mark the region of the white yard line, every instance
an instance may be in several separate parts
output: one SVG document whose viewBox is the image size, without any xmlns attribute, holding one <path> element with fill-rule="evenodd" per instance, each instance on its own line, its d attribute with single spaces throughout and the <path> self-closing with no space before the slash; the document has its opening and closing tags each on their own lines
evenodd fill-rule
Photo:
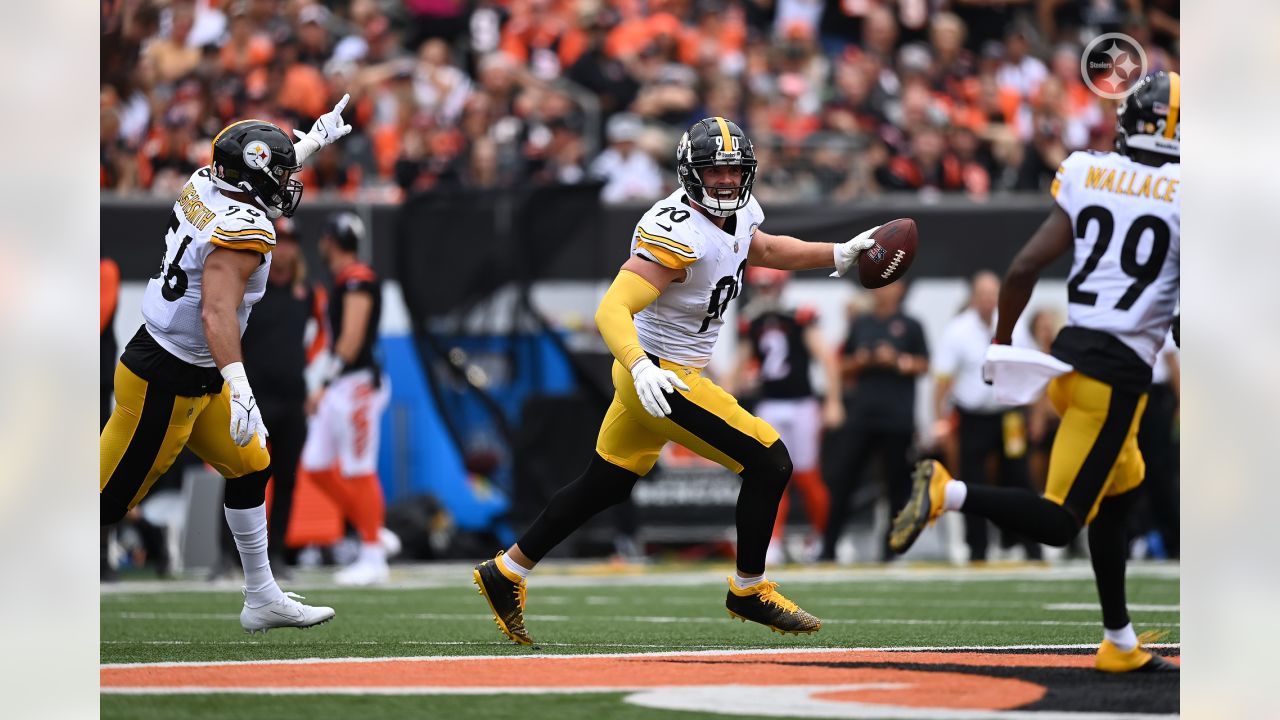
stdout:
<svg viewBox="0 0 1280 720">
<path fill-rule="evenodd" d="M 1093 581 L 1091 566 L 1085 561 L 1070 561 L 1052 566 L 1015 563 L 982 567 L 897 564 L 886 566 L 822 567 L 784 567 L 770 572 L 770 577 L 784 583 L 865 583 L 867 591 L 879 591 L 872 584 L 879 581 L 970 583 L 1012 579 L 1031 585 L 1056 582 Z M 677 587 L 724 585 L 732 569 L 728 566 L 689 570 L 665 570 L 660 567 L 639 566 L 617 569 L 602 563 L 546 563 L 537 570 L 531 582 L 534 586 L 550 588 L 661 586 Z M 471 582 L 470 564 L 449 564 L 393 565 L 391 590 L 403 590 L 468 587 Z M 238 582 L 213 583 L 191 580 L 187 581 L 132 581 L 102 584 L 100 590 L 104 600 L 121 595 L 167 592 L 236 592 L 241 588 Z M 1176 581 L 1181 575 L 1177 563 L 1133 562 L 1128 567 L 1128 577 Z M 332 584 L 330 574 L 313 571 L 301 571 L 292 586 L 323 590 L 351 591 Z"/>
</svg>

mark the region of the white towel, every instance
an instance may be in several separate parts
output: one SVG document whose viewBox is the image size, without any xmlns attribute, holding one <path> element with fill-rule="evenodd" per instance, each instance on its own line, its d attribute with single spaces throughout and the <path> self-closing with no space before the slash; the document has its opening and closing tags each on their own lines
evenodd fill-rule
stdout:
<svg viewBox="0 0 1280 720">
<path fill-rule="evenodd" d="M 995 399 L 1002 404 L 1017 405 L 1026 405 L 1038 399 L 1052 379 L 1073 370 L 1073 366 L 1034 349 L 993 344 L 987 350 L 983 367 L 983 380 L 993 385 Z"/>
</svg>

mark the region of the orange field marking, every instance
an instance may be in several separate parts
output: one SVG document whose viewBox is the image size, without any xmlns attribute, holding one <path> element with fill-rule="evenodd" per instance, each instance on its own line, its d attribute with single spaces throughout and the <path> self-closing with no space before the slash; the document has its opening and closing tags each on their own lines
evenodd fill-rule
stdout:
<svg viewBox="0 0 1280 720">
<path fill-rule="evenodd" d="M 222 688 L 239 690 L 310 689 L 323 693 L 326 688 L 376 689 L 417 688 L 516 688 L 550 690 L 557 688 L 638 688 L 749 683 L 755 685 L 836 685 L 886 680 L 882 673 L 893 673 L 896 680 L 904 679 L 903 673 L 925 674 L 942 681 L 937 672 L 859 667 L 848 664 L 887 663 L 979 667 L 1092 667 L 1092 655 L 1010 654 L 974 652 L 915 652 L 854 650 L 751 654 L 643 654 L 624 656 L 414 658 L 340 661 L 300 661 L 104 666 L 99 671 L 103 690 L 184 688 L 196 691 Z M 1026 689 L 1011 691 L 1012 686 L 1040 686 L 1015 680 L 947 672 L 974 693 L 970 699 L 955 694 L 959 686 L 948 681 L 946 695 L 963 704 L 944 707 L 990 707 L 995 696 L 977 685 L 1000 684 L 999 692 L 1025 696 Z M 920 700 L 937 707 L 942 698 L 930 696 Z"/>
</svg>

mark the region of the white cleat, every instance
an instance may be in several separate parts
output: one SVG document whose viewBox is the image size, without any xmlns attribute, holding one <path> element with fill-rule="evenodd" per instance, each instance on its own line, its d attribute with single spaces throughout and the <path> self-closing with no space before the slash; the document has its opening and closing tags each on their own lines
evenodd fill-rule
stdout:
<svg viewBox="0 0 1280 720">
<path fill-rule="evenodd" d="M 305 598 L 289 591 L 283 599 L 252 609 L 246 604 L 241 611 L 240 622 L 245 631 L 249 633 L 264 632 L 274 628 L 291 627 L 303 629 L 312 627 L 332 620 L 336 613 L 332 608 L 320 606 L 315 607 L 306 605 L 297 601 Z"/>
<path fill-rule="evenodd" d="M 383 548 L 387 558 L 392 558 L 400 554 L 402 550 L 402 543 L 398 535 L 386 527 L 381 527 L 378 533 L 378 542 Z"/>
<path fill-rule="evenodd" d="M 342 586 L 354 586 L 361 587 L 386 584 L 389 580 L 389 569 L 385 560 L 380 561 L 368 559 L 361 559 L 337 572 L 334 577 L 335 583 Z"/>
</svg>

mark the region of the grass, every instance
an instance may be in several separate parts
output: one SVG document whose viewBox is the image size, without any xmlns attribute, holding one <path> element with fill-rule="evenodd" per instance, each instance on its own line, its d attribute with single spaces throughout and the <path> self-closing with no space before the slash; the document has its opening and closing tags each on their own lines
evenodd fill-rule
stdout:
<svg viewBox="0 0 1280 720">
<path fill-rule="evenodd" d="M 731 620 L 724 609 L 724 573 L 704 569 L 676 574 L 649 571 L 637 576 L 588 575 L 578 566 L 543 569 L 530 580 L 526 623 L 539 643 L 532 649 L 511 645 L 498 632 L 465 566 L 398 570 L 392 579 L 411 587 L 359 590 L 325 587 L 326 576 L 310 575 L 293 587 L 312 603 L 333 605 L 339 613 L 333 623 L 306 631 L 280 630 L 249 638 L 237 623 L 240 600 L 235 589 L 205 590 L 194 584 L 124 583 L 104 592 L 101 602 L 101 660 L 103 664 L 308 658 L 618 653 L 757 648 L 803 648 L 1093 644 L 1100 640 L 1095 590 L 1085 566 L 1062 570 L 1034 569 L 1009 573 L 975 571 L 843 570 L 775 573 L 783 593 L 824 620 L 823 630 L 811 636 L 778 636 L 761 627 Z M 531 696 L 516 702 L 509 696 L 266 696 L 248 695 L 102 696 L 103 718 L 271 716 L 304 712 L 309 720 L 328 717 L 406 717 L 431 707 L 431 717 L 540 717 L 575 718 L 681 717 L 685 715 L 623 705 L 615 692 L 583 695 Z M 1137 628 L 1167 630 L 1166 642 L 1179 642 L 1177 572 L 1131 572 L 1129 603 L 1156 607 L 1133 613 Z M 1064 609 L 1046 609 L 1050 604 L 1071 604 Z"/>
</svg>

